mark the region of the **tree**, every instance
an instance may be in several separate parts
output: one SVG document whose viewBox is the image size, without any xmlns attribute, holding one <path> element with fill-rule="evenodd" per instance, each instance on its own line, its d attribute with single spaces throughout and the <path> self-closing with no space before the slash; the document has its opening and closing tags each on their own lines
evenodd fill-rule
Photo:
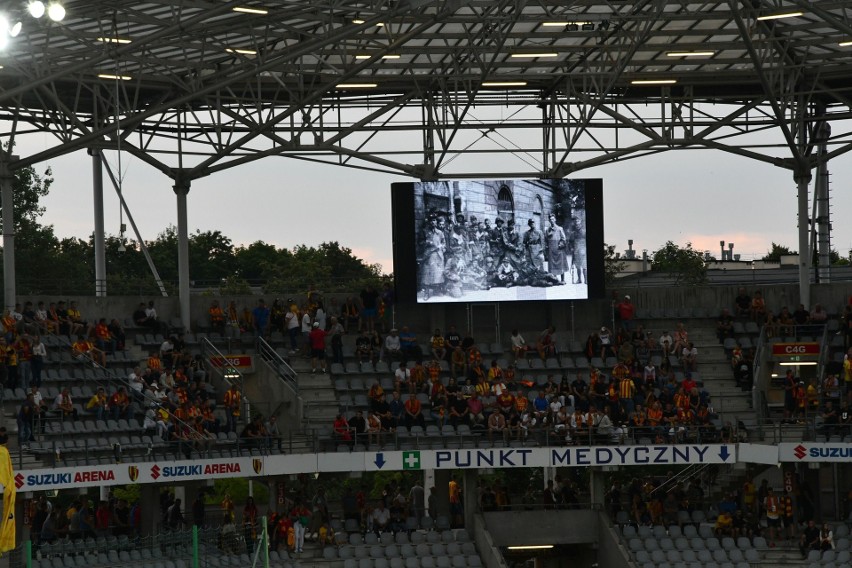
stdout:
<svg viewBox="0 0 852 568">
<path fill-rule="evenodd" d="M 46 276 L 54 273 L 52 262 L 55 256 L 58 243 L 51 226 L 43 226 L 38 222 L 44 212 L 44 207 L 40 205 L 40 199 L 47 195 L 53 180 L 50 168 L 46 169 L 43 175 L 38 175 L 32 166 L 15 171 L 12 185 L 13 195 L 14 222 L 16 259 L 16 277 L 19 293 L 28 293 L 51 287 L 52 283 Z M 4 205 L 0 198 L 0 214 Z M 2 228 L 2 219 L 0 219 L 0 231 Z"/>
<path fill-rule="evenodd" d="M 782 256 L 799 254 L 785 246 L 772 242 L 770 250 L 765 256 L 761 258 L 762 261 L 778 263 L 781 257 Z"/>
<path fill-rule="evenodd" d="M 677 284 L 699 285 L 707 281 L 707 270 L 703 252 L 692 248 L 691 242 L 687 242 L 684 248 L 669 241 L 659 249 L 653 253 L 651 268 L 655 271 L 668 273 L 670 277 L 674 277 Z"/>
<path fill-rule="evenodd" d="M 616 277 L 625 269 L 626 264 L 620 257 L 615 254 L 616 246 L 604 243 L 604 260 L 605 286 L 608 288 L 612 286 L 615 282 Z"/>
</svg>

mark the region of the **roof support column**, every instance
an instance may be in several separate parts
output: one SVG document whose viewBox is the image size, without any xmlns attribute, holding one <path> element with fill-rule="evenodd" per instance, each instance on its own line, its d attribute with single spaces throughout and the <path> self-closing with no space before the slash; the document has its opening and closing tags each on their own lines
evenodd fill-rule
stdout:
<svg viewBox="0 0 852 568">
<path fill-rule="evenodd" d="M 180 315 L 184 331 L 188 331 L 191 329 L 189 261 L 188 219 L 187 210 L 187 196 L 190 188 L 191 180 L 179 171 L 176 176 L 173 188 L 177 198 L 177 226 L 178 248 L 178 268 L 179 282 L 178 287 L 179 293 Z"/>
<path fill-rule="evenodd" d="M 807 309 L 810 305 L 810 278 L 811 252 L 809 246 L 809 238 L 808 195 L 808 187 L 811 180 L 811 173 L 807 170 L 799 170 L 794 175 L 798 192 L 798 223 L 799 273 L 800 301 Z"/>
<path fill-rule="evenodd" d="M 13 189 L 14 175 L 10 166 L 13 162 L 17 161 L 18 157 L 5 152 L 0 154 L 0 199 L 2 199 L 3 248 L 4 294 L 4 302 L 6 309 L 13 309 L 16 302 L 16 281 L 14 236 L 15 238 L 14 219 L 14 193 Z"/>
<path fill-rule="evenodd" d="M 89 152 L 92 158 L 93 178 L 94 239 L 95 269 L 95 297 L 105 297 L 107 288 L 106 275 L 105 244 L 104 213 L 103 184 L 103 168 L 101 151 L 92 148 Z"/>
</svg>

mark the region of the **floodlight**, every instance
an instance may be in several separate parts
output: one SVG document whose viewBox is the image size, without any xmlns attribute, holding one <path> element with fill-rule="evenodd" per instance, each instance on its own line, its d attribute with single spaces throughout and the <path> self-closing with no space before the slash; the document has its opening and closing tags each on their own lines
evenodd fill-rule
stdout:
<svg viewBox="0 0 852 568">
<path fill-rule="evenodd" d="M 59 22 L 63 20 L 66 14 L 65 8 L 58 2 L 53 2 L 48 6 L 47 11 L 48 17 L 55 22 Z"/>
<path fill-rule="evenodd" d="M 20 33 L 22 29 L 22 22 L 18 21 L 14 24 L 13 24 L 9 31 L 10 36 L 13 37 L 17 37 Z"/>
<path fill-rule="evenodd" d="M 40 0 L 34 0 L 28 4 L 28 10 L 31 16 L 38 19 L 42 17 L 45 13 L 45 4 Z"/>
</svg>

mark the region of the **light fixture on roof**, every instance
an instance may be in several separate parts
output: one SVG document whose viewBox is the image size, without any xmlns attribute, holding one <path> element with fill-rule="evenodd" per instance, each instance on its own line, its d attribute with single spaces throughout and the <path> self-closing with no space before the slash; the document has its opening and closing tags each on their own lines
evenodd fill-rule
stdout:
<svg viewBox="0 0 852 568">
<path fill-rule="evenodd" d="M 487 82 L 483 82 L 482 85 L 484 87 L 522 87 L 527 85 L 527 81 L 489 81 Z"/>
<path fill-rule="evenodd" d="M 242 6 L 238 6 L 231 9 L 235 12 L 250 14 L 259 15 L 268 15 L 268 10 L 261 8 L 250 7 Z"/>
<path fill-rule="evenodd" d="M 570 25 L 575 25 L 580 26 L 590 24 L 593 22 L 585 21 L 549 21 L 547 22 L 543 22 L 542 25 L 544 27 L 561 27 L 563 28 Z"/>
<path fill-rule="evenodd" d="M 676 79 L 645 79 L 643 80 L 632 80 L 631 83 L 633 85 L 669 85 L 678 83 Z"/>
<path fill-rule="evenodd" d="M 22 25 L 23 25 L 21 21 L 18 21 L 13 24 L 9 30 L 9 34 L 12 38 L 17 37 L 20 33 L 22 29 Z"/>
<path fill-rule="evenodd" d="M 508 546 L 507 549 L 510 550 L 546 550 L 554 548 L 554 545 L 517 545 L 515 546 Z"/>
<path fill-rule="evenodd" d="M 369 59 L 374 56 L 368 54 L 359 54 L 355 55 L 355 60 L 364 60 Z M 398 54 L 386 54 L 381 56 L 381 59 L 400 59 L 401 56 Z"/>
<path fill-rule="evenodd" d="M 358 25 L 366 23 L 364 22 L 366 21 L 357 16 L 354 19 L 353 17 L 352 23 Z"/>
<path fill-rule="evenodd" d="M 358 89 L 363 88 L 374 88 L 378 86 L 377 83 L 341 83 L 335 86 L 335 88 L 339 89 L 354 88 Z"/>
<path fill-rule="evenodd" d="M 840 42 L 838 45 L 841 47 L 848 47 L 852 46 L 852 41 L 843 41 L 845 42 Z"/>
<path fill-rule="evenodd" d="M 574 32 L 579 31 L 579 24 L 575 23 L 569 23 L 565 26 L 565 30 L 570 32 Z"/>
<path fill-rule="evenodd" d="M 794 12 L 790 12 L 771 14 L 760 16 L 756 19 L 759 21 L 767 21 L 774 20 L 783 19 L 802 16 L 804 12 L 798 11 Z"/>
<path fill-rule="evenodd" d="M 124 44 L 128 44 L 132 42 L 132 40 L 128 38 L 112 37 L 97 37 L 97 41 L 104 43 Z"/>
<path fill-rule="evenodd" d="M 28 3 L 28 11 L 32 17 L 37 19 L 43 17 L 45 13 L 46 9 L 45 4 L 40 0 L 35 0 Z"/>
<path fill-rule="evenodd" d="M 65 17 L 66 11 L 63 5 L 59 1 L 54 1 L 49 4 L 47 8 L 47 14 L 50 20 L 57 22 L 62 21 Z"/>
<path fill-rule="evenodd" d="M 559 54 L 556 52 L 532 52 L 528 53 L 514 53 L 510 54 L 510 58 L 541 58 L 558 57 Z"/>
<path fill-rule="evenodd" d="M 711 57 L 715 55 L 715 51 L 682 51 L 680 52 L 668 52 L 665 54 L 669 57 Z"/>
<path fill-rule="evenodd" d="M 103 74 L 97 74 L 98 78 L 110 80 L 118 80 L 127 81 L 132 80 L 132 77 L 127 75 Z"/>
<path fill-rule="evenodd" d="M 226 48 L 225 51 L 229 53 L 235 54 L 248 55 L 257 55 L 257 52 L 254 50 L 239 48 Z"/>
<path fill-rule="evenodd" d="M 594 31 L 595 27 L 593 23 L 589 22 L 585 22 L 587 23 L 582 24 L 581 29 L 584 31 Z"/>
</svg>

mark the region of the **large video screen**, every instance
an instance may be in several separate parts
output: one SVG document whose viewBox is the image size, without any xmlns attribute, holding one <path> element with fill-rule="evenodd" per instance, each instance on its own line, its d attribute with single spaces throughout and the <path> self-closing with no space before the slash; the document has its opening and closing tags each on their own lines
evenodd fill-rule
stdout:
<svg viewBox="0 0 852 568">
<path fill-rule="evenodd" d="M 420 303 L 528 301 L 543 300 L 572 300 L 604 297 L 602 179 L 559 180 L 473 180 L 397 183 L 392 185 L 394 252 L 394 273 L 399 300 Z"/>
</svg>

